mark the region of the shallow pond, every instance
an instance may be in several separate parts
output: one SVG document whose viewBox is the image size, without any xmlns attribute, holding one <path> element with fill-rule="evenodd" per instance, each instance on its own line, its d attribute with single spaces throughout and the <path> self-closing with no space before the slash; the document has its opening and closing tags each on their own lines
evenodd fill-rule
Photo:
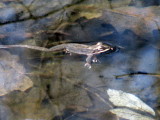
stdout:
<svg viewBox="0 0 160 120">
<path fill-rule="evenodd" d="M 60 44 L 75 43 L 89 45 L 95 45 L 98 41 L 111 46 L 115 49 L 96 55 L 98 60 L 96 63 L 91 63 L 92 68 L 88 69 L 85 65 L 87 55 L 83 55 L 68 53 L 64 51 L 48 52 L 38 51 L 33 49 L 21 48 L 18 47 L 14 48 L 1 49 L 0 52 L 1 57 L 0 62 L 0 79 L 1 83 L 0 88 L 0 120 L 115 120 L 127 118 L 125 113 L 121 118 L 118 114 L 113 114 L 110 110 L 120 107 L 111 101 L 107 90 L 119 90 L 136 96 L 141 100 L 157 114 L 153 115 L 142 110 L 143 105 L 137 110 L 133 110 L 137 113 L 141 113 L 140 120 L 143 114 L 148 119 L 159 119 L 160 110 L 159 107 L 160 98 L 159 94 L 160 90 L 159 86 L 160 68 L 159 64 L 160 60 L 159 47 L 160 49 L 159 16 L 158 12 L 159 2 L 136 1 L 128 0 L 123 1 L 111 0 L 92 0 L 86 1 L 82 0 L 68 1 L 70 0 L 62 1 L 22 0 L 2 0 L 0 3 L 1 14 L 0 21 L 0 41 L 1 45 L 7 45 L 24 44 L 49 48 Z M 120 108 L 127 108 L 123 104 Z M 127 95 L 126 101 L 130 99 Z M 136 106 L 138 104 L 132 103 Z M 128 108 L 131 110 L 135 108 Z"/>
</svg>

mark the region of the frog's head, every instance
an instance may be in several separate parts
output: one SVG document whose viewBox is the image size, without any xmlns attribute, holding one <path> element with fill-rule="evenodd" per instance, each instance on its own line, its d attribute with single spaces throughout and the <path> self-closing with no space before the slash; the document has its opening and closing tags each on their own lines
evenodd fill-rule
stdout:
<svg viewBox="0 0 160 120">
<path fill-rule="evenodd" d="M 111 46 L 107 44 L 103 44 L 102 42 L 98 42 L 95 46 L 94 50 L 94 54 L 97 54 L 109 51 L 112 51 L 114 48 Z"/>
</svg>

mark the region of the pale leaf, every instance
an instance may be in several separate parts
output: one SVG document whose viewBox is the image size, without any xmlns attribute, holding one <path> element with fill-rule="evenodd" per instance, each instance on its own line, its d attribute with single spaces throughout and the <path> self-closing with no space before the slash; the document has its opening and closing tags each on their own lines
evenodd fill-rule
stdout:
<svg viewBox="0 0 160 120">
<path fill-rule="evenodd" d="M 111 109 L 110 112 L 112 112 L 112 113 L 117 115 L 119 117 L 131 120 L 156 120 L 148 116 L 145 116 L 136 112 L 133 111 L 125 108 L 117 108 L 115 109 Z"/>
<path fill-rule="evenodd" d="M 137 110 L 150 113 L 150 114 L 155 115 L 155 113 L 153 109 L 147 105 L 137 97 L 135 95 L 128 93 L 126 93 L 122 91 L 118 90 L 108 89 L 107 92 L 109 96 L 109 100 L 116 106 L 126 107 Z"/>
<path fill-rule="evenodd" d="M 25 75 L 25 71 L 26 71 L 23 65 L 18 62 L 19 61 L 19 57 L 15 55 L 10 54 L 9 52 L 4 50 L 0 50 L 0 81 L 1 85 L 0 83 L 0 96 L 6 95 L 7 94 L 11 92 L 16 90 L 23 91 L 24 91 L 32 87 L 33 86 L 33 82 L 32 81 L 29 77 Z"/>
</svg>

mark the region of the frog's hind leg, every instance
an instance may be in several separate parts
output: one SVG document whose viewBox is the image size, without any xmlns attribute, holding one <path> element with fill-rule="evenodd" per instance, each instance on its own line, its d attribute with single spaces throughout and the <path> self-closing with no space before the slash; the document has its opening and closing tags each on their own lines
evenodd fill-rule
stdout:
<svg viewBox="0 0 160 120">
<path fill-rule="evenodd" d="M 88 67 L 90 69 L 91 68 L 91 64 L 93 55 L 88 55 L 86 59 L 86 62 L 84 66 Z"/>
</svg>

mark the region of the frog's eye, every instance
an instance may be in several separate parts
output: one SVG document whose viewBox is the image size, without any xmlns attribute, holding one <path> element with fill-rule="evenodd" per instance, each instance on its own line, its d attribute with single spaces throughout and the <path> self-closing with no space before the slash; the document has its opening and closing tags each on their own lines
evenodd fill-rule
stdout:
<svg viewBox="0 0 160 120">
<path fill-rule="evenodd" d="M 97 42 L 99 43 L 95 44 L 101 46 L 102 44 L 102 42 Z"/>
</svg>

